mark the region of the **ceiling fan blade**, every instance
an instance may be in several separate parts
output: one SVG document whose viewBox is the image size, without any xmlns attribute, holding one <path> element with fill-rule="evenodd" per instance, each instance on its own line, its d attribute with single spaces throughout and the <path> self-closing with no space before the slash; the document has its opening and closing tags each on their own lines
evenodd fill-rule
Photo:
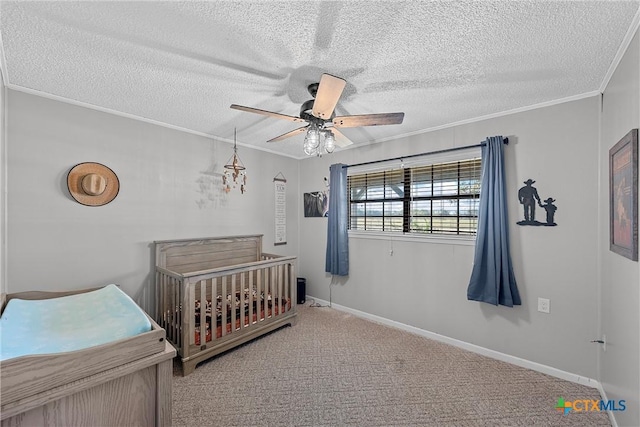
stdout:
<svg viewBox="0 0 640 427">
<path fill-rule="evenodd" d="M 306 131 L 309 126 L 308 124 L 307 126 L 301 127 L 294 130 L 281 135 L 277 137 L 271 139 L 266 142 L 276 142 L 297 135 Z"/>
<path fill-rule="evenodd" d="M 379 114 L 357 115 L 336 117 L 332 120 L 335 127 L 351 127 L 372 126 L 383 125 L 402 124 L 405 113 L 401 112 L 399 113 L 383 113 Z"/>
<path fill-rule="evenodd" d="M 345 147 L 353 144 L 353 142 L 347 138 L 344 134 L 339 131 L 334 127 L 332 127 L 331 130 L 335 138 L 335 144 L 340 147 Z"/>
<path fill-rule="evenodd" d="M 326 120 L 330 119 L 341 95 L 346 85 L 346 81 L 338 77 L 327 74 L 323 74 L 321 77 L 313 106 L 312 113 L 315 117 Z"/>
<path fill-rule="evenodd" d="M 265 110 L 233 104 L 230 107 L 230 108 L 242 111 L 254 113 L 291 121 L 296 122 L 305 122 L 305 120 L 301 118 L 273 112 Z"/>
</svg>

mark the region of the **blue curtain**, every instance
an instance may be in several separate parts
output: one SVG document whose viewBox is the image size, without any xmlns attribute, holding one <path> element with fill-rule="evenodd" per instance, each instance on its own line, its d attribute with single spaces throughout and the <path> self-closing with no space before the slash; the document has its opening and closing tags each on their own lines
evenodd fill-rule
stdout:
<svg viewBox="0 0 640 427">
<path fill-rule="evenodd" d="M 334 275 L 343 276 L 348 276 L 349 268 L 349 259 L 347 222 L 348 220 L 348 206 L 349 200 L 347 192 L 347 168 L 342 164 L 334 164 L 330 166 L 330 176 L 329 199 L 326 259 L 325 271 Z"/>
<path fill-rule="evenodd" d="M 481 190 L 479 203 L 478 224 L 475 252 L 474 264 L 468 288 L 467 297 L 471 300 L 506 306 L 521 305 L 521 302 L 512 265 L 509 249 L 509 239 L 504 165 L 503 136 L 488 137 L 482 148 Z"/>
</svg>

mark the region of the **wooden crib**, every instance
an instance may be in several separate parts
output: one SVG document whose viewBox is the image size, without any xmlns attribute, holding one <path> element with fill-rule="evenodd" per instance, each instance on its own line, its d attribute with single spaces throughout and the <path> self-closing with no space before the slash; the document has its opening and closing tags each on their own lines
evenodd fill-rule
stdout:
<svg viewBox="0 0 640 427">
<path fill-rule="evenodd" d="M 156 279 L 155 296 L 156 320 L 166 331 L 168 340 L 175 346 L 182 362 L 183 376 L 192 373 L 198 363 L 257 337 L 288 324 L 293 326 L 297 321 L 296 298 L 296 257 L 262 253 L 262 235 L 237 236 L 163 241 L 155 241 Z"/>
</svg>

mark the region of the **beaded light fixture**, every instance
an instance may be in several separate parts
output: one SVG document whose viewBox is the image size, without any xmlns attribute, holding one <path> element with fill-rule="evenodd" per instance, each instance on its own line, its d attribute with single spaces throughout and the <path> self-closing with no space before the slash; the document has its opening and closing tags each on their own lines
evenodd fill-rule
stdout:
<svg viewBox="0 0 640 427">
<path fill-rule="evenodd" d="M 247 183 L 246 169 L 239 157 L 237 153 L 236 130 L 234 127 L 234 151 L 232 155 L 224 166 L 224 170 L 222 179 L 223 181 L 223 188 L 226 193 L 230 192 L 232 187 L 235 188 L 239 185 L 242 195 L 246 190 L 246 181 Z"/>
</svg>

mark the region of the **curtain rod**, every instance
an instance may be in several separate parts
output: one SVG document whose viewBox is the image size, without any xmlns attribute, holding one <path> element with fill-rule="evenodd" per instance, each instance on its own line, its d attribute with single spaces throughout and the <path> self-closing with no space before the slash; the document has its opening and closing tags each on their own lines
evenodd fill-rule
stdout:
<svg viewBox="0 0 640 427">
<path fill-rule="evenodd" d="M 434 154 L 438 154 L 442 153 L 455 151 L 472 148 L 481 147 L 487 144 L 484 142 L 479 144 L 469 146 L 457 147 L 446 149 L 403 156 L 392 158 L 380 160 L 366 162 L 348 165 L 344 165 L 341 167 L 345 168 L 365 165 L 385 162 L 397 160 L 403 160 L 411 158 L 416 157 Z M 508 138 L 503 138 L 503 143 L 508 145 Z"/>
</svg>

